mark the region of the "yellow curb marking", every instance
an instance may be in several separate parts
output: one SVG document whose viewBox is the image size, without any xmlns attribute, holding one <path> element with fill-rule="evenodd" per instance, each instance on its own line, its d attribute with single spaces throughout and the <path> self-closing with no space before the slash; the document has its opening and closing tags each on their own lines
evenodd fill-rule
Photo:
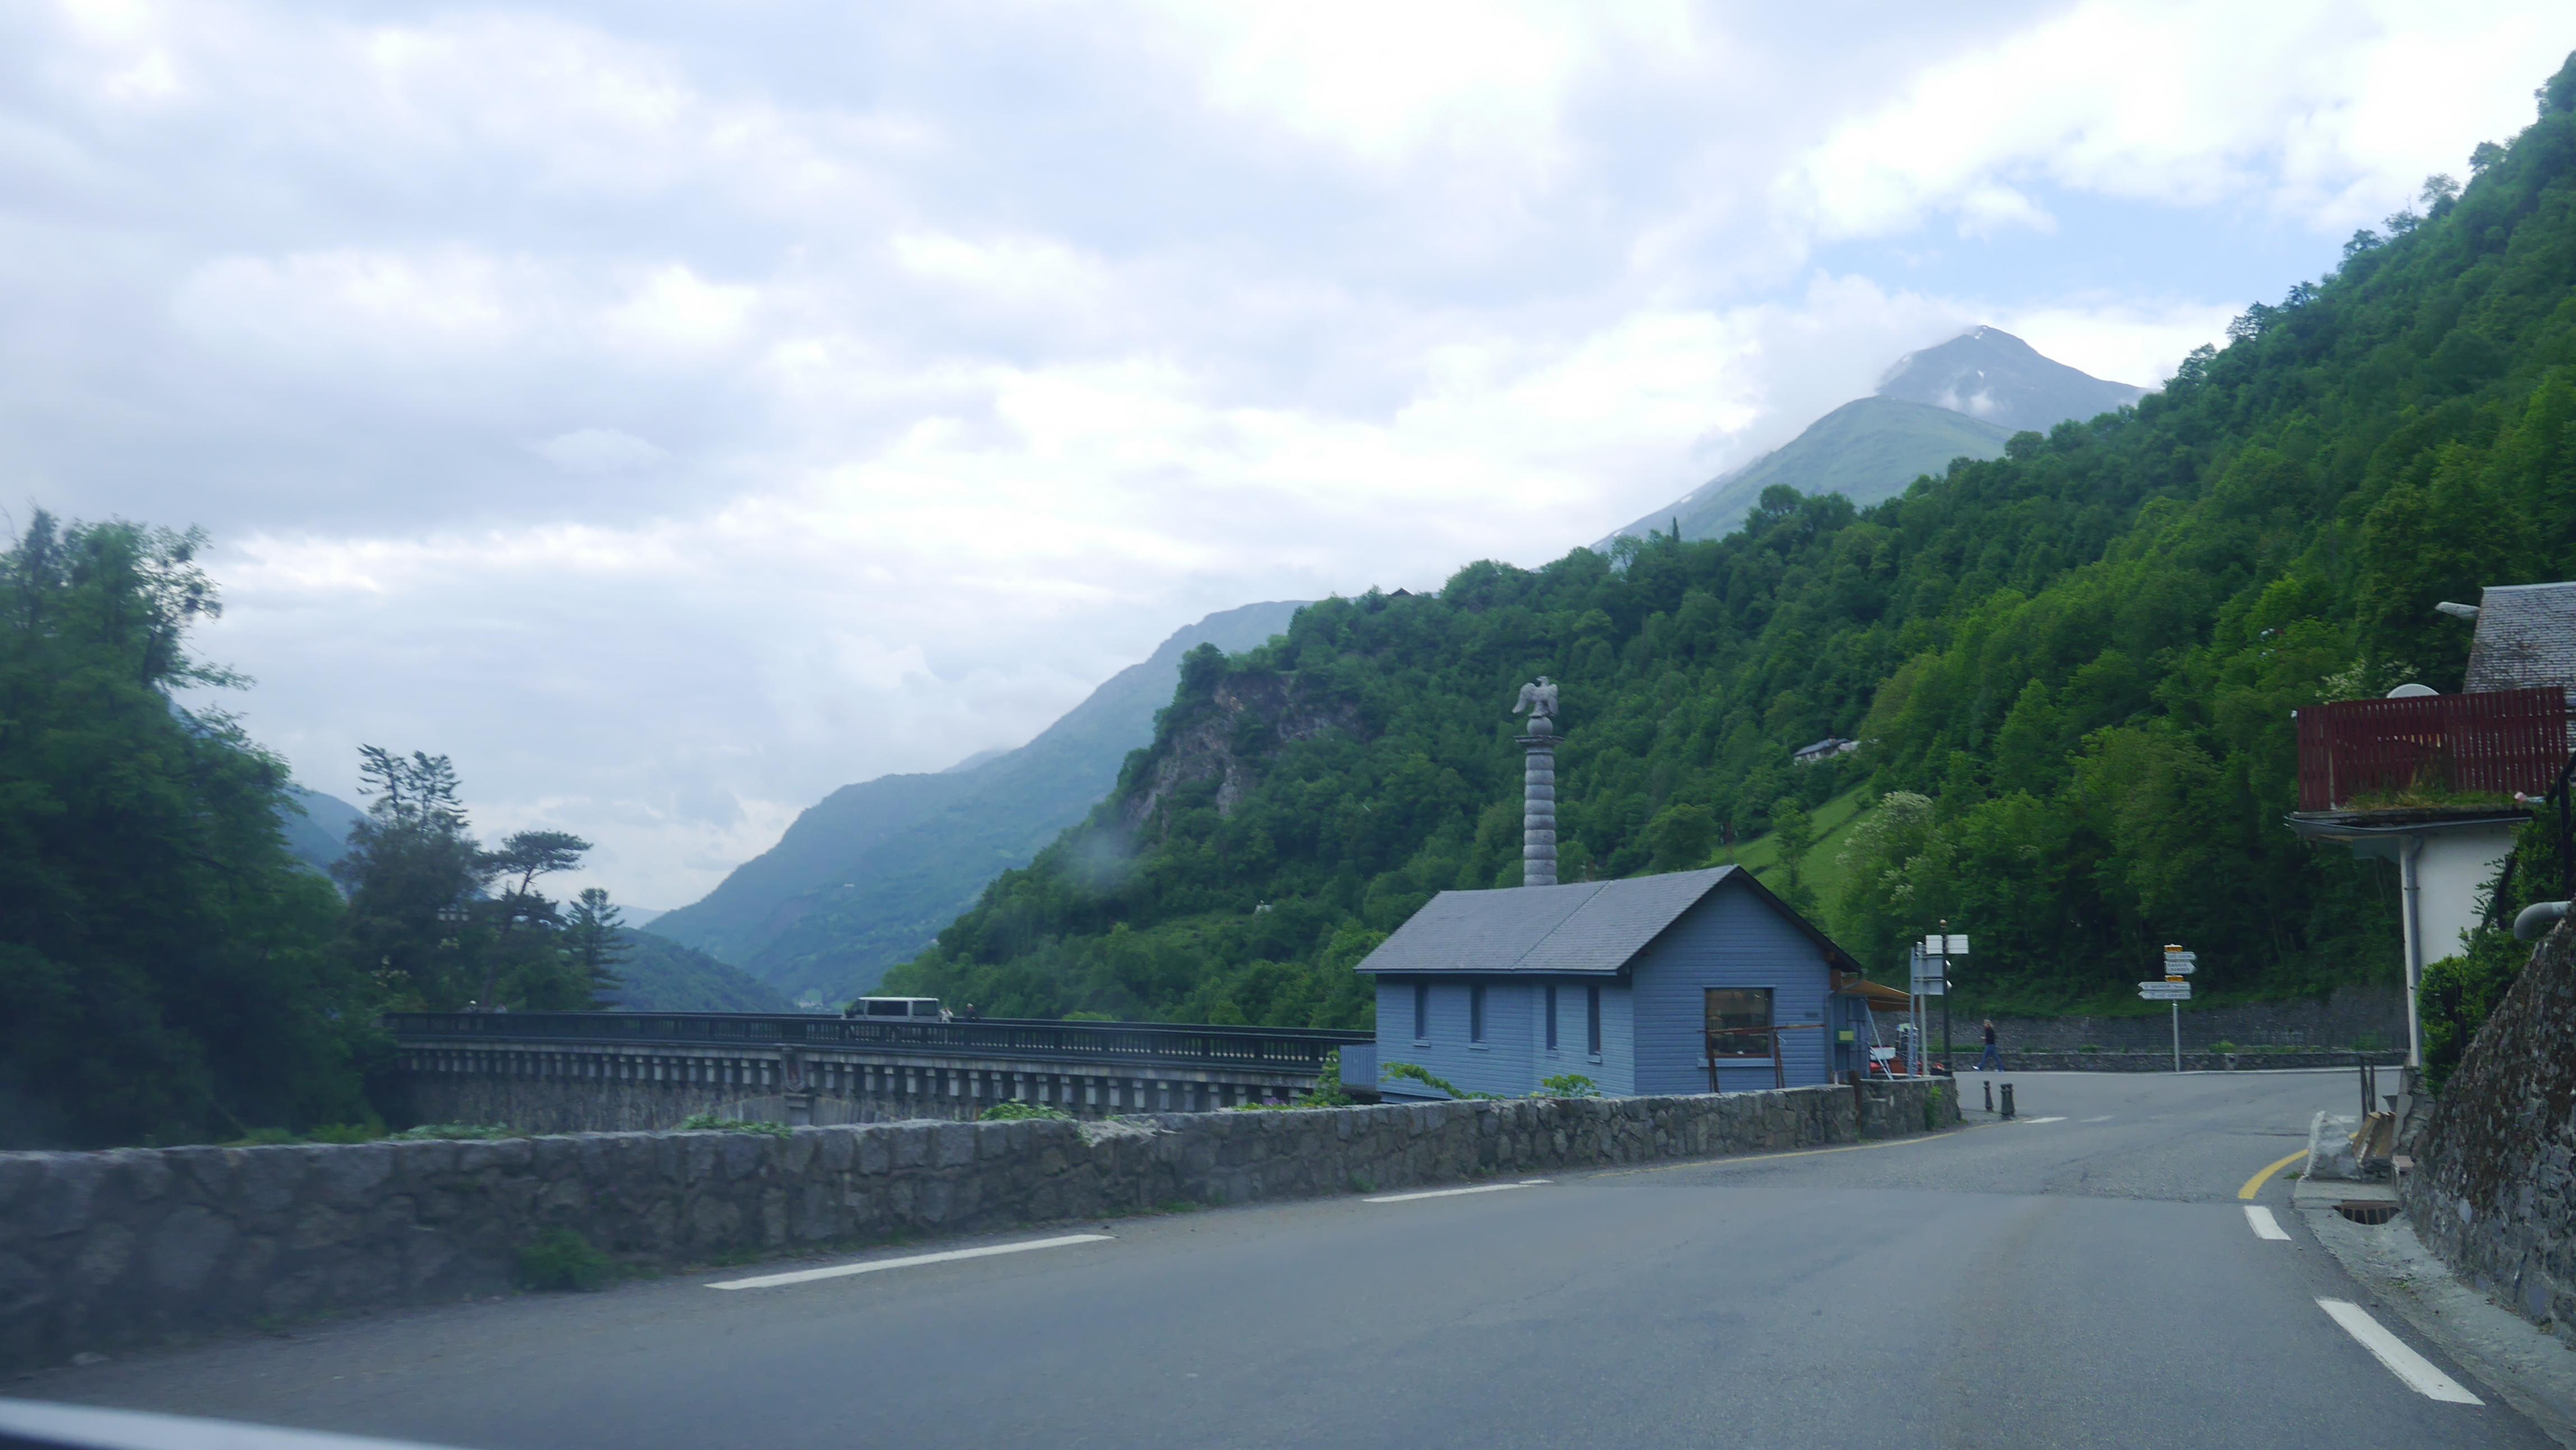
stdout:
<svg viewBox="0 0 2576 1450">
<path fill-rule="evenodd" d="M 2292 1163 L 2300 1161 L 2307 1156 L 2307 1150 L 2302 1148 L 2263 1168 L 2250 1177 L 2238 1192 L 2239 1200 L 2250 1200 L 2254 1198 L 2269 1178 Z"/>
</svg>

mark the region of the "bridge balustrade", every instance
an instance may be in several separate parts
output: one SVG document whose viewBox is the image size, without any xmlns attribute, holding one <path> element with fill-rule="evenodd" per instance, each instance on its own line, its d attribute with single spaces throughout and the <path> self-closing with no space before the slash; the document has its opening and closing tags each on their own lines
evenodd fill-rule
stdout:
<svg viewBox="0 0 2576 1450">
<path fill-rule="evenodd" d="M 1326 1056 L 1342 1047 L 1375 1040 L 1369 1033 L 1335 1030 L 1008 1019 L 978 1021 L 848 1018 L 803 1014 L 597 1012 L 407 1012 L 384 1014 L 383 1024 L 397 1039 L 409 1042 L 531 1042 L 655 1045 L 745 1045 L 841 1049 L 920 1056 L 981 1056 L 1042 1061 L 1143 1064 L 1203 1068 L 1254 1068 L 1285 1072 L 1320 1072 Z"/>
</svg>

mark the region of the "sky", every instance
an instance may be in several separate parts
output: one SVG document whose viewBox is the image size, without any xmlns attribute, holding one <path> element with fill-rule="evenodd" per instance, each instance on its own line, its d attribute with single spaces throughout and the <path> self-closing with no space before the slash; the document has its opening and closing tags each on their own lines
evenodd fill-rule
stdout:
<svg viewBox="0 0 2576 1450">
<path fill-rule="evenodd" d="M 646 908 L 691 902 L 835 786 L 1021 743 L 1180 626 L 1234 604 L 1437 584 L 1480 557 L 1537 566 L 1787 439 L 1914 349 L 1987 323 L 2091 373 L 2151 387 L 2244 307 L 2328 270 L 2342 241 L 2532 120 L 2532 91 L 2576 45 L 2576 7 L 2553 3 L 1561 4 L 695 0 L 471 5 L 84 1 L 0 7 L 0 524 L 33 512 L 204 527 L 226 606 L 198 650 L 257 682 L 221 701 L 312 787 L 353 799 L 360 743 L 453 756 L 481 832 L 557 826 L 596 842 L 584 883 Z"/>
</svg>

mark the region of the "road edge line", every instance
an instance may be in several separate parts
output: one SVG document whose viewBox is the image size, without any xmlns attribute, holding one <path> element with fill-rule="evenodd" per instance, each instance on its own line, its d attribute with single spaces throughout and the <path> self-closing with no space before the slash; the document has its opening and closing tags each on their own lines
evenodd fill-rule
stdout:
<svg viewBox="0 0 2576 1450">
<path fill-rule="evenodd" d="M 704 1287 L 720 1290 L 737 1290 L 784 1286 L 908 1267 L 1020 1253 L 1040 1249 L 1112 1241 L 1112 1234 L 1086 1233 L 875 1260 L 708 1283 Z"/>
<path fill-rule="evenodd" d="M 2322 1310 L 2408 1387 L 2427 1398 L 2441 1402 L 2483 1407 L 2485 1402 L 2410 1347 L 2359 1305 L 2347 1300 L 2318 1297 L 2315 1302 Z"/>
</svg>

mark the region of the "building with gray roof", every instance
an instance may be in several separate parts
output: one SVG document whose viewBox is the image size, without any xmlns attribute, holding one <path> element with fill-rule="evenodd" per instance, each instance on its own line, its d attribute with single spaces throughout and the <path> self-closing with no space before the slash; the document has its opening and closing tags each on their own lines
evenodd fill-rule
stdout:
<svg viewBox="0 0 2576 1450">
<path fill-rule="evenodd" d="M 2463 691 L 2474 693 L 2541 687 L 2558 688 L 2576 704 L 2576 582 L 2484 587 L 2475 620 L 2475 632 Z"/>
<path fill-rule="evenodd" d="M 1613 1095 L 1685 1093 L 1819 1084 L 1867 1064 L 1870 992 L 1849 954 L 1739 866 L 1608 881 L 1439 893 L 1356 967 L 1377 980 L 1377 1064 L 1414 1063 L 1463 1091 L 1525 1096 L 1551 1076 L 1581 1075 Z M 1389 1098 L 1444 1096 L 1416 1079 L 1380 1077 L 1379 1090 Z"/>
</svg>

